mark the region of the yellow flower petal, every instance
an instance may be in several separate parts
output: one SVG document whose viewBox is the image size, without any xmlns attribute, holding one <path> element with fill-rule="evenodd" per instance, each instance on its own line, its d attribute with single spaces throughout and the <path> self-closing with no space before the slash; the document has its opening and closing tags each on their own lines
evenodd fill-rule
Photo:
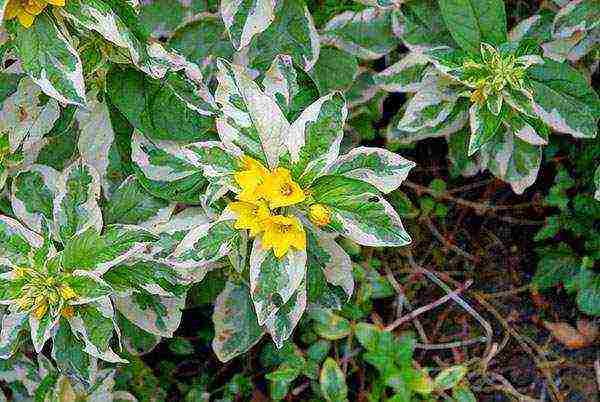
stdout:
<svg viewBox="0 0 600 402">
<path fill-rule="evenodd" d="M 324 226 L 328 225 L 331 221 L 331 213 L 330 209 L 326 206 L 322 204 L 314 204 L 309 207 L 309 218 L 315 225 L 320 226 Z"/>
<path fill-rule="evenodd" d="M 27 28 L 31 27 L 35 19 L 35 16 L 28 13 L 22 10 L 19 10 L 17 17 L 20 23 L 26 28 Z"/>
<path fill-rule="evenodd" d="M 67 285 L 62 285 L 59 290 L 60 294 L 64 301 L 65 300 L 69 300 L 77 297 L 76 293 L 74 291 L 71 287 Z"/>
<path fill-rule="evenodd" d="M 238 214 L 237 220 L 233 226 L 237 229 L 248 229 L 250 232 L 250 236 L 255 236 L 264 230 L 264 221 L 270 217 L 270 211 L 265 203 L 258 204 L 254 204 L 246 202 L 233 202 L 228 205 L 230 209 Z"/>
<path fill-rule="evenodd" d="M 264 181 L 259 190 L 269 202 L 270 209 L 273 209 L 293 205 L 304 201 L 306 198 L 305 194 L 298 184 L 293 181 L 289 169 L 279 167 L 275 169 L 272 173 L 267 176 Z"/>
<path fill-rule="evenodd" d="M 302 250 L 306 248 L 306 235 L 303 227 L 298 218 L 291 216 L 276 215 L 271 217 L 265 221 L 264 233 L 262 239 L 262 245 L 265 250 L 273 249 L 274 254 L 277 258 L 281 258 L 293 247 L 298 250 Z"/>
<path fill-rule="evenodd" d="M 65 0 L 46 0 L 47 2 L 48 3 L 55 6 L 64 6 L 65 4 Z"/>
<path fill-rule="evenodd" d="M 234 176 L 235 181 L 240 187 L 242 191 L 237 196 L 238 199 L 245 202 L 256 203 L 261 200 L 261 195 L 258 191 L 259 186 L 264 182 L 265 178 L 269 175 L 269 171 L 258 161 L 245 155 L 242 159 L 242 166 L 244 170 L 237 172 Z"/>
</svg>

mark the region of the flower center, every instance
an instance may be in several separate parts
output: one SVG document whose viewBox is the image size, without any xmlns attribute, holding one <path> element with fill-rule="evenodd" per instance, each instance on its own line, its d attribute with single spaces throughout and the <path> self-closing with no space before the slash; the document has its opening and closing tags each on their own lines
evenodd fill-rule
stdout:
<svg viewBox="0 0 600 402">
<path fill-rule="evenodd" d="M 280 232 L 285 234 L 286 233 L 290 232 L 292 229 L 292 225 L 281 225 L 280 228 Z"/>
<path fill-rule="evenodd" d="M 290 196 L 293 192 L 293 188 L 291 184 L 289 183 L 285 183 L 280 187 L 280 191 L 281 195 L 286 196 Z"/>
</svg>

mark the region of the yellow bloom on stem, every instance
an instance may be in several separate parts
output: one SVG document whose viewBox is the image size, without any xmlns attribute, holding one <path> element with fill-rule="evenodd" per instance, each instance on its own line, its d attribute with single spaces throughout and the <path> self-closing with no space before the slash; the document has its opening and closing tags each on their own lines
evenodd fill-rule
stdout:
<svg viewBox="0 0 600 402">
<path fill-rule="evenodd" d="M 331 213 L 330 209 L 326 206 L 322 204 L 314 204 L 309 207 L 309 212 L 308 216 L 311 221 L 318 226 L 323 226 L 328 225 L 331 221 Z"/>
<path fill-rule="evenodd" d="M 40 300 L 36 305 L 34 308 L 33 313 L 36 318 L 36 319 L 41 320 L 46 313 L 48 309 L 48 301 L 46 300 Z"/>
<path fill-rule="evenodd" d="M 62 285 L 59 289 L 59 292 L 63 300 L 69 300 L 77 297 L 76 293 L 74 291 L 70 286 L 66 285 Z"/>
<path fill-rule="evenodd" d="M 262 239 L 262 245 L 265 250 L 272 249 L 277 258 L 281 258 L 293 247 L 298 250 L 302 250 L 306 248 L 306 235 L 303 227 L 298 218 L 291 216 L 276 215 L 271 217 L 265 221 L 265 227 Z"/>
<path fill-rule="evenodd" d="M 258 190 L 259 186 L 262 185 L 269 173 L 268 169 L 263 166 L 260 162 L 245 155 L 242 159 L 243 170 L 235 173 L 234 177 L 236 182 L 240 187 L 242 191 L 238 194 L 237 198 L 241 201 L 255 203 L 259 201 L 260 197 Z"/>
<path fill-rule="evenodd" d="M 17 18 L 21 24 L 26 28 L 31 27 L 34 21 L 36 16 L 43 12 L 48 5 L 61 6 L 65 6 L 65 0 L 9 0 L 5 10 L 5 19 L 9 20 Z"/>
<path fill-rule="evenodd" d="M 264 221 L 270 217 L 270 212 L 268 206 L 264 202 L 257 204 L 246 202 L 233 202 L 229 204 L 230 209 L 238 214 L 237 220 L 234 225 L 234 228 L 239 229 L 248 229 L 250 232 L 250 236 L 255 236 L 264 230 Z"/>
<path fill-rule="evenodd" d="M 302 202 L 306 199 L 306 195 L 299 185 L 292 180 L 291 174 L 288 169 L 279 167 L 266 177 L 263 184 L 259 190 L 265 199 L 269 201 L 269 207 L 272 209 L 288 206 Z"/>
</svg>

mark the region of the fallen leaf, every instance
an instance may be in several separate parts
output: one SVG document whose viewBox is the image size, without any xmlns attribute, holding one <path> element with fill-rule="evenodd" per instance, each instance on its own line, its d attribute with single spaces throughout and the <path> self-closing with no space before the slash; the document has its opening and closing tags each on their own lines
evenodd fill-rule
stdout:
<svg viewBox="0 0 600 402">
<path fill-rule="evenodd" d="M 552 336 L 570 349 L 580 349 L 592 345 L 598 336 L 599 332 L 597 325 L 586 320 L 579 320 L 577 323 L 577 328 L 565 322 L 551 323 L 544 320 L 543 324 L 546 329 L 551 332 Z"/>
</svg>

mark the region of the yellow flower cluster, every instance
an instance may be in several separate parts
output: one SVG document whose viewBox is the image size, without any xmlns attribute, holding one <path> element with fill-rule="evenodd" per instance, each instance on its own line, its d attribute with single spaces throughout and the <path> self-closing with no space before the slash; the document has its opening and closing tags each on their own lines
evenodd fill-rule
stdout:
<svg viewBox="0 0 600 402">
<path fill-rule="evenodd" d="M 36 16 L 43 12 L 48 5 L 61 6 L 65 6 L 65 0 L 9 0 L 5 10 L 5 19 L 9 20 L 17 18 L 22 25 L 27 28 L 31 27 L 34 21 Z"/>
<path fill-rule="evenodd" d="M 28 283 L 24 285 L 21 292 L 21 296 L 17 301 L 17 305 L 21 311 L 31 311 L 34 316 L 39 320 L 45 315 L 51 305 L 55 305 L 60 301 L 66 302 L 77 297 L 76 293 L 69 285 L 59 283 L 53 276 L 45 276 L 34 270 L 30 269 L 18 269 L 14 272 L 16 276 L 28 279 Z M 62 312 L 68 314 L 72 310 L 69 306 L 65 306 Z"/>
<path fill-rule="evenodd" d="M 265 249 L 272 249 L 277 258 L 282 258 L 292 247 L 299 250 L 306 249 L 306 235 L 303 225 L 296 216 L 277 214 L 278 209 L 300 203 L 306 200 L 306 194 L 298 184 L 294 182 L 288 169 L 279 167 L 271 171 L 256 160 L 244 155 L 242 159 L 242 170 L 236 173 L 234 177 L 241 190 L 237 197 L 239 201 L 230 203 L 230 209 L 239 215 L 234 226 L 238 229 L 247 229 L 252 237 L 262 234 L 262 244 Z M 320 222 L 326 221 L 322 216 Z"/>
</svg>

